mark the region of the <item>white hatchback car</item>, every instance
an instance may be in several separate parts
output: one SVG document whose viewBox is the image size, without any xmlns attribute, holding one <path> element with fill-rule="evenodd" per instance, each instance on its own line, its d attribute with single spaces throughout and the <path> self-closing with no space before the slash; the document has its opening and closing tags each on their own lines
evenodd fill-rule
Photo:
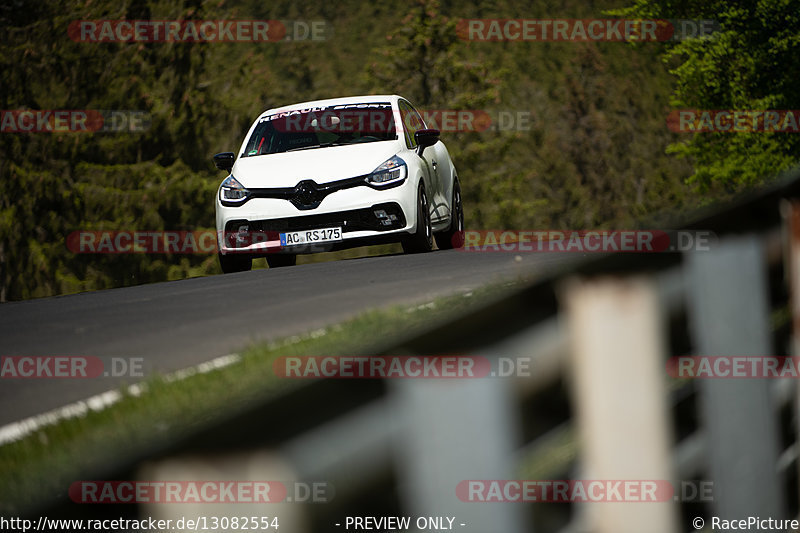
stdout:
<svg viewBox="0 0 800 533">
<path fill-rule="evenodd" d="M 396 95 L 350 97 L 308 102 L 264 111 L 251 126 L 237 155 L 231 152 L 214 155 L 214 165 L 230 174 L 219 187 L 216 202 L 216 223 L 220 264 L 224 272 L 250 270 L 253 257 L 265 256 L 270 267 L 295 265 L 296 255 L 387 242 L 401 242 L 406 253 L 425 252 L 432 250 L 434 235 L 440 250 L 463 246 L 463 210 L 457 173 L 438 130 L 427 129 L 421 116 L 408 101 Z"/>
</svg>

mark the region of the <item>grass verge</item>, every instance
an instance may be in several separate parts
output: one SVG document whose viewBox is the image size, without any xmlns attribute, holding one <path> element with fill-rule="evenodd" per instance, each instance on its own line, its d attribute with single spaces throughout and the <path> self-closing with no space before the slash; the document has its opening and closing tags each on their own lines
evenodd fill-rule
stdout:
<svg viewBox="0 0 800 533">
<path fill-rule="evenodd" d="M 488 286 L 472 292 L 447 296 L 416 306 L 399 306 L 366 312 L 344 323 L 266 344 L 253 345 L 243 350 L 237 362 L 219 369 L 187 376 L 179 380 L 160 375 L 153 375 L 137 387 L 141 392 L 133 395 L 128 387 L 121 389 L 122 399 L 102 410 L 88 410 L 84 415 L 62 420 L 33 432 L 19 440 L 0 446 L 0 516 L 28 514 L 66 494 L 70 484 L 87 476 L 109 470 L 126 458 L 136 457 L 157 443 L 172 442 L 196 429 L 222 419 L 233 410 L 257 402 L 264 401 L 298 383 L 275 377 L 271 363 L 279 356 L 339 355 L 361 353 L 379 339 L 388 347 L 394 339 L 398 340 L 481 306 L 485 301 L 513 288 L 519 281 Z"/>
</svg>

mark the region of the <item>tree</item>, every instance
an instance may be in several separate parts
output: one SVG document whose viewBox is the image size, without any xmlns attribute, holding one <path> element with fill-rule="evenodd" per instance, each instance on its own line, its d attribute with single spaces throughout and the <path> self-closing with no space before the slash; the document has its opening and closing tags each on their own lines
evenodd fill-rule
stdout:
<svg viewBox="0 0 800 533">
<path fill-rule="evenodd" d="M 499 101 L 502 72 L 494 70 L 474 57 L 468 60 L 460 56 L 461 43 L 456 32 L 456 21 L 443 15 L 438 0 L 417 0 L 415 5 L 386 38 L 386 44 L 375 51 L 378 58 L 368 65 L 366 75 L 373 90 L 388 90 L 405 96 L 418 106 L 445 106 L 449 109 L 466 109 L 483 106 Z"/>
<path fill-rule="evenodd" d="M 720 29 L 708 37 L 673 41 L 668 44 L 663 57 L 677 80 L 671 104 L 679 109 L 757 111 L 796 108 L 800 98 L 800 86 L 797 82 L 800 72 L 800 12 L 793 0 L 746 1 L 728 0 L 636 0 L 632 6 L 611 12 L 616 15 L 633 18 L 714 20 Z M 701 193 L 712 190 L 732 192 L 770 180 L 779 173 L 795 165 L 800 157 L 800 135 L 780 132 L 712 132 L 694 134 L 686 140 L 670 145 L 668 152 L 695 160 L 695 173 L 689 180 Z"/>
</svg>

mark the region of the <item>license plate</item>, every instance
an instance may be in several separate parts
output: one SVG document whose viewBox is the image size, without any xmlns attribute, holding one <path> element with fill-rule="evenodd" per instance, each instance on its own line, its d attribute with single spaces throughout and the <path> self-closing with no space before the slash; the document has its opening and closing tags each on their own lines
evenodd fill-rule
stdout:
<svg viewBox="0 0 800 533">
<path fill-rule="evenodd" d="M 280 233 L 280 238 L 281 246 L 287 246 L 301 244 L 342 241 L 342 235 L 341 226 L 333 228 L 329 228 Z"/>
</svg>

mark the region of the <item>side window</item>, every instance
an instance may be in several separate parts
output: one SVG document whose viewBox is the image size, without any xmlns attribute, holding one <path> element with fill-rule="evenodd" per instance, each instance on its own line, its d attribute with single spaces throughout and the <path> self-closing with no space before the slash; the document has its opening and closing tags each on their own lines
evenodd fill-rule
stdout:
<svg viewBox="0 0 800 533">
<path fill-rule="evenodd" d="M 401 117 L 403 124 L 406 143 L 409 149 L 415 148 L 417 144 L 414 138 L 415 132 L 425 128 L 424 122 L 417 111 L 404 101 L 400 101 L 399 106 Z"/>
</svg>

